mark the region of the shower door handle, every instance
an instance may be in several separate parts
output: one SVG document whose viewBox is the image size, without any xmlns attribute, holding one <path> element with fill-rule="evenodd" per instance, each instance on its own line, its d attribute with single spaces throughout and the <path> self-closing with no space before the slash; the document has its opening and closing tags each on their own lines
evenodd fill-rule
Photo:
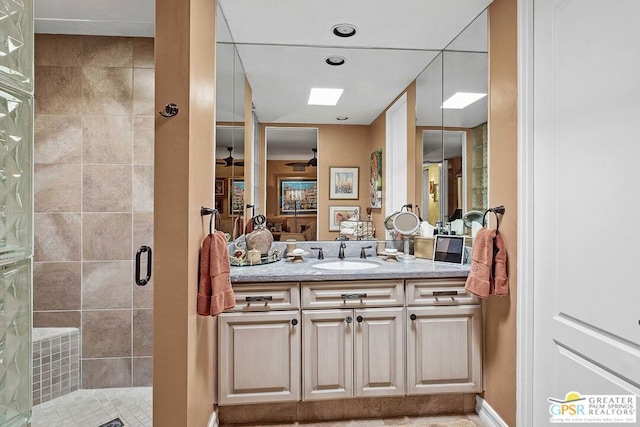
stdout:
<svg viewBox="0 0 640 427">
<path fill-rule="evenodd" d="M 150 247 L 143 245 L 138 250 L 136 254 L 135 269 L 135 281 L 138 286 L 145 286 L 150 281 L 152 269 L 152 251 Z M 140 278 L 141 255 L 145 252 L 147 253 L 147 272 L 145 278 Z"/>
</svg>

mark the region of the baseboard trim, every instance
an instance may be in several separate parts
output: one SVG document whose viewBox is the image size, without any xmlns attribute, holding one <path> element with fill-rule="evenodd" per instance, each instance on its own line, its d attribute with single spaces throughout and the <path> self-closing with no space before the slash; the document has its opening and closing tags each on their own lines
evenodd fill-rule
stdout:
<svg viewBox="0 0 640 427">
<path fill-rule="evenodd" d="M 210 417 L 207 427 L 219 427 L 218 411 L 216 407 Z"/>
<path fill-rule="evenodd" d="M 498 413 L 480 396 L 478 394 L 476 397 L 476 412 L 483 423 L 485 423 L 487 427 L 509 427 L 507 423 L 502 420 Z"/>
</svg>

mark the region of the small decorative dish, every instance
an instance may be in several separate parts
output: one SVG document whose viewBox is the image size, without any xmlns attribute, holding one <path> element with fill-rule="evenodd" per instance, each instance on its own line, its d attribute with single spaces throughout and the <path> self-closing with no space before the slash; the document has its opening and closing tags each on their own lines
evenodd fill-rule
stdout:
<svg viewBox="0 0 640 427">
<path fill-rule="evenodd" d="M 297 248 L 287 253 L 287 259 L 291 262 L 302 262 L 304 261 L 304 257 L 309 255 L 309 253 L 300 248 Z"/>
</svg>

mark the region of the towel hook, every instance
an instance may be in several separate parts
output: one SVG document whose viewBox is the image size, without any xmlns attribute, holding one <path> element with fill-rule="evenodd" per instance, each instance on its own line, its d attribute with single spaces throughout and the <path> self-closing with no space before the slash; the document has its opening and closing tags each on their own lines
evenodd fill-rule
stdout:
<svg viewBox="0 0 640 427">
<path fill-rule="evenodd" d="M 482 221 L 482 226 L 485 227 L 486 221 L 486 217 L 489 212 L 493 212 L 496 217 L 496 232 L 498 232 L 500 220 L 500 219 L 499 215 L 503 216 L 506 210 L 504 206 L 502 205 L 501 205 L 496 207 L 487 209 L 484 213 Z"/>
<path fill-rule="evenodd" d="M 169 118 L 175 116 L 179 113 L 179 107 L 174 103 L 170 103 L 165 105 L 165 111 L 160 111 L 159 114 L 165 118 Z"/>
</svg>

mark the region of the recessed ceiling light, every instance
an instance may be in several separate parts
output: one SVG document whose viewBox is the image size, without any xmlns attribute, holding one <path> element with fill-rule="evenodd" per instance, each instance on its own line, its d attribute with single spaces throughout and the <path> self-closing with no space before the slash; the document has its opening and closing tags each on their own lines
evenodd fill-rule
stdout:
<svg viewBox="0 0 640 427">
<path fill-rule="evenodd" d="M 338 116 L 336 119 L 339 121 L 344 121 L 348 120 L 348 117 L 346 116 Z"/>
<path fill-rule="evenodd" d="M 329 65 L 334 66 L 338 66 L 343 65 L 346 61 L 345 57 L 339 56 L 330 56 L 325 59 L 325 62 Z"/>
<path fill-rule="evenodd" d="M 324 105 L 335 106 L 337 103 L 343 92 L 343 89 L 335 88 L 312 88 L 309 97 L 308 101 L 308 105 Z"/>
<path fill-rule="evenodd" d="M 351 37 L 355 35 L 357 31 L 357 29 L 354 25 L 344 23 L 346 24 L 338 24 L 332 27 L 332 31 L 334 35 L 345 38 L 347 37 Z"/>
<path fill-rule="evenodd" d="M 476 93 L 458 92 L 443 102 L 441 109 L 462 109 L 482 98 L 488 94 L 482 93 Z"/>
</svg>

